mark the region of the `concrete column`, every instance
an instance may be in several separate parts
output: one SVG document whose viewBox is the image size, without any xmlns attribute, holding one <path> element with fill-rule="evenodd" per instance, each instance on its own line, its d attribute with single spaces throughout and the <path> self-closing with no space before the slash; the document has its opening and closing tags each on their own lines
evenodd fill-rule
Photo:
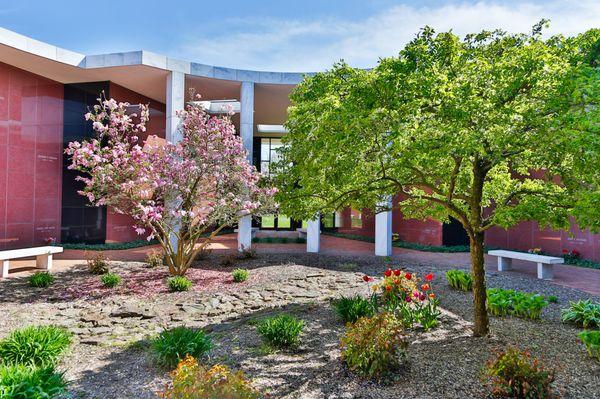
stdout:
<svg viewBox="0 0 600 399">
<path fill-rule="evenodd" d="M 320 252 L 320 218 L 318 214 L 315 219 L 307 222 L 307 252 L 312 253 L 316 253 Z"/>
<path fill-rule="evenodd" d="M 171 71 L 167 78 L 166 103 L 166 140 L 175 143 L 179 142 L 182 138 L 182 134 L 179 130 L 180 119 L 175 113 L 184 109 L 185 95 L 185 74 L 181 72 L 177 72 Z"/>
<path fill-rule="evenodd" d="M 252 163 L 253 156 L 254 108 L 254 82 L 242 82 L 240 96 L 240 135 L 242 139 L 244 147 L 247 152 L 247 160 Z M 251 216 L 245 216 L 238 221 L 238 251 L 251 248 L 252 224 L 252 220 Z"/>
<path fill-rule="evenodd" d="M 375 255 L 380 256 L 392 256 L 392 212 L 390 211 L 381 212 L 376 215 L 375 226 Z M 391 198 L 384 200 L 382 205 L 391 207 Z"/>
<path fill-rule="evenodd" d="M 254 112 L 254 82 L 242 82 L 240 97 L 240 135 L 243 141 L 244 147 L 248 153 L 247 155 L 249 162 L 252 162 L 253 152 Z"/>
<path fill-rule="evenodd" d="M 179 131 L 180 119 L 176 113 L 184 109 L 185 93 L 185 74 L 182 72 L 171 71 L 167 77 L 166 98 L 166 132 L 165 136 L 166 140 L 172 143 L 176 143 L 182 140 L 183 136 L 180 130 Z M 169 238 L 172 247 L 177 249 L 178 239 L 176 235 L 172 233 Z M 171 205 L 172 209 L 177 206 L 171 201 L 167 200 L 167 209 Z"/>
</svg>

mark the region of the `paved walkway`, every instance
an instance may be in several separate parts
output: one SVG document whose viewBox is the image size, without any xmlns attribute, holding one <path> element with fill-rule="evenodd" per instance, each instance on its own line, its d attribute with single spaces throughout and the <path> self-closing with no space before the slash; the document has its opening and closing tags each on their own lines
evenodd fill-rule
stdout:
<svg viewBox="0 0 600 399">
<path fill-rule="evenodd" d="M 555 265 L 553 283 L 582 290 L 600 296 L 600 270 L 590 269 L 566 265 Z M 470 253 L 445 253 L 425 252 L 393 247 L 393 258 L 417 263 L 421 262 L 461 268 L 470 268 Z M 321 242 L 321 253 L 331 255 L 373 255 L 375 244 L 371 243 L 323 235 Z M 151 246 L 115 251 L 104 251 L 105 256 L 112 260 L 144 261 L 149 250 L 160 248 L 156 246 Z M 81 265 L 81 260 L 86 258 L 84 250 L 65 250 L 64 253 L 55 256 L 55 268 L 59 270 Z M 305 244 L 261 244 L 254 244 L 258 252 L 269 253 L 305 253 Z M 217 237 L 211 245 L 214 254 L 234 252 L 237 246 L 236 234 L 225 234 Z M 532 278 L 536 278 L 536 267 L 535 263 L 513 260 L 513 270 L 505 273 L 515 273 L 528 275 Z M 11 276 L 25 275 L 31 271 L 32 262 L 27 260 L 11 261 Z M 496 258 L 485 255 L 486 268 L 490 271 L 496 271 Z"/>
</svg>

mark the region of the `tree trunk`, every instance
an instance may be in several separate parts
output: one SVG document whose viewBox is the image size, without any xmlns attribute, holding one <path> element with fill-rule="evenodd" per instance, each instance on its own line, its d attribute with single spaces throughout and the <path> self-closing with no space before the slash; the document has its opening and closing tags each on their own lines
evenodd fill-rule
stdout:
<svg viewBox="0 0 600 399">
<path fill-rule="evenodd" d="M 486 305 L 486 290 L 485 277 L 484 254 L 484 233 L 475 233 L 470 239 L 471 269 L 472 267 L 473 283 L 474 317 L 475 321 L 474 336 L 484 336 L 488 334 L 489 330 L 489 323 Z"/>
<path fill-rule="evenodd" d="M 473 279 L 474 315 L 475 321 L 474 336 L 484 336 L 488 334 L 489 330 L 489 323 L 486 306 L 486 290 L 485 277 L 484 254 L 484 233 L 481 229 L 482 225 L 482 211 L 483 190 L 486 174 L 489 169 L 489 164 L 476 157 L 473 163 L 473 178 L 472 193 L 470 201 L 470 228 L 469 232 L 470 240 L 471 263 Z"/>
</svg>

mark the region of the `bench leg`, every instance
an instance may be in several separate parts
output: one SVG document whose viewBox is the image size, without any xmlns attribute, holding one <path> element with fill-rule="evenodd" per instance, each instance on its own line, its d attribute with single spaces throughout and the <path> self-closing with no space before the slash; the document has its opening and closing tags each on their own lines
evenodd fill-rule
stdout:
<svg viewBox="0 0 600 399">
<path fill-rule="evenodd" d="M 498 271 L 507 271 L 512 269 L 512 259 L 508 258 L 498 257 L 497 261 Z"/>
<path fill-rule="evenodd" d="M 8 277 L 9 269 L 9 260 L 3 260 L 2 263 L 2 267 L 1 278 L 6 278 Z"/>
<path fill-rule="evenodd" d="M 547 264 L 537 263 L 537 278 L 540 279 L 553 279 L 553 265 L 551 264 Z"/>
<path fill-rule="evenodd" d="M 42 255 L 36 256 L 36 267 L 39 268 L 49 271 L 52 269 L 52 265 L 53 255 L 51 254 L 44 254 L 46 255 Z"/>
</svg>

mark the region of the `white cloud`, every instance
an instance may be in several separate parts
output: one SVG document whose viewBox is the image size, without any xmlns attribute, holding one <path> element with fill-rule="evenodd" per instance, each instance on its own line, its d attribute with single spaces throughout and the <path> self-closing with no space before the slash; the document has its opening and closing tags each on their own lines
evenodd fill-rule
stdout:
<svg viewBox="0 0 600 399">
<path fill-rule="evenodd" d="M 399 5 L 384 10 L 357 22 L 332 18 L 308 21 L 258 18 L 230 21 L 224 25 L 222 31 L 201 37 L 184 38 L 185 45 L 178 49 L 178 55 L 194 61 L 215 65 L 260 70 L 301 71 L 316 71 L 328 68 L 337 60 L 344 59 L 355 67 L 373 67 L 380 57 L 395 55 L 425 25 L 433 26 L 437 31 L 451 30 L 460 35 L 490 29 L 500 28 L 512 32 L 528 32 L 534 24 L 542 18 L 551 19 L 551 25 L 546 34 L 562 33 L 566 35 L 574 34 L 595 27 L 600 28 L 600 2 L 595 0 L 567 1 L 555 0 L 541 3 L 523 2 L 508 4 L 491 2 L 457 3 L 434 7 Z"/>
</svg>

